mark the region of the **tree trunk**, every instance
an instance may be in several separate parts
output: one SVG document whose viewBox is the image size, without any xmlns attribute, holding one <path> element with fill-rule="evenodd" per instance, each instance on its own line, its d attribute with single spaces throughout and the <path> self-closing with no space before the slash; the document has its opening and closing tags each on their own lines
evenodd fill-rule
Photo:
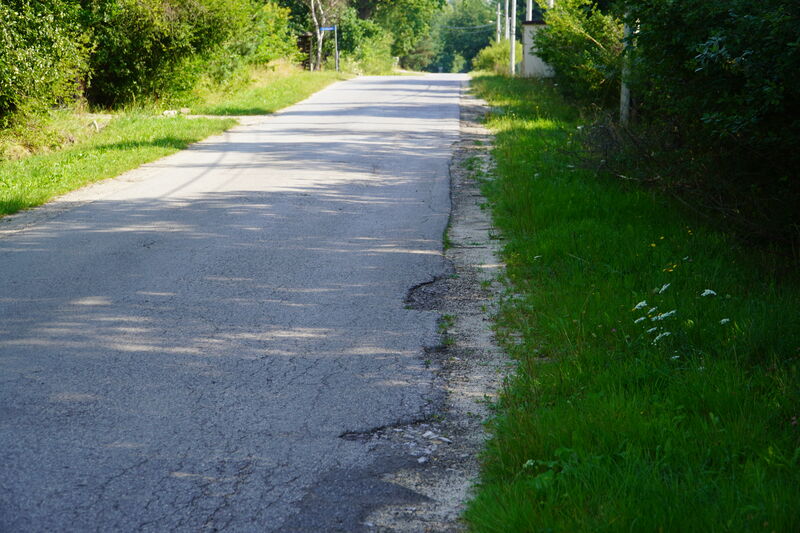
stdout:
<svg viewBox="0 0 800 533">
<path fill-rule="evenodd" d="M 322 51 L 325 32 L 320 28 L 324 27 L 325 18 L 325 14 L 320 0 L 311 0 L 310 2 L 312 19 L 314 26 L 316 38 L 316 59 L 313 63 L 313 70 L 321 71 Z"/>
</svg>

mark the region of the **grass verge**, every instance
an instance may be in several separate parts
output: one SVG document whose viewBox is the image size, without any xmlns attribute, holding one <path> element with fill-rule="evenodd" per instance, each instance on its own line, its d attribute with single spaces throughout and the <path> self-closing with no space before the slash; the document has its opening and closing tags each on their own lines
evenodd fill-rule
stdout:
<svg viewBox="0 0 800 533">
<path fill-rule="evenodd" d="M 496 178 L 485 185 L 497 225 L 503 230 L 510 294 L 498 317 L 498 334 L 509 352 L 520 364 L 501 394 L 484 458 L 480 486 L 464 517 L 473 531 L 800 531 L 800 516 L 795 507 L 800 498 L 800 378 L 800 283 L 795 272 L 777 259 L 738 246 L 729 236 L 699 224 L 667 201 L 574 167 L 567 150 L 582 119 L 577 111 L 564 103 L 547 83 L 482 75 L 473 79 L 473 88 L 495 108 L 486 121 L 495 134 Z"/>
<path fill-rule="evenodd" d="M 131 115 L 114 120 L 100 132 L 84 141 L 54 152 L 33 155 L 21 160 L 0 162 L 0 216 L 42 204 L 54 197 L 96 181 L 115 176 L 149 162 L 178 151 L 199 140 L 223 131 L 236 123 L 233 119 L 215 120 L 209 119 L 161 118 Z"/>
<path fill-rule="evenodd" d="M 39 205 L 55 197 L 93 182 L 112 177 L 182 149 L 192 143 L 225 130 L 236 123 L 232 118 L 227 120 L 171 118 L 147 116 L 158 111 L 154 103 L 114 117 L 77 114 L 66 110 L 55 111 L 46 116 L 32 117 L 15 128 L 0 132 L 0 150 L 6 159 L 0 158 L 0 216 Z M 277 70 L 253 70 L 250 83 L 226 90 L 199 91 L 193 113 L 215 115 L 243 115 L 268 114 L 302 100 L 333 82 L 348 77 L 335 72 L 308 72 L 282 64 Z M 104 125 L 110 119 L 109 125 L 101 129 L 98 124 Z"/>
<path fill-rule="evenodd" d="M 215 115 L 248 115 L 269 114 L 300 101 L 336 81 L 346 79 L 350 76 L 333 71 L 313 72 L 284 67 L 277 70 L 254 70 L 249 84 L 231 91 L 208 91 L 199 93 L 200 103 L 194 106 L 193 112 L 200 114 Z"/>
</svg>

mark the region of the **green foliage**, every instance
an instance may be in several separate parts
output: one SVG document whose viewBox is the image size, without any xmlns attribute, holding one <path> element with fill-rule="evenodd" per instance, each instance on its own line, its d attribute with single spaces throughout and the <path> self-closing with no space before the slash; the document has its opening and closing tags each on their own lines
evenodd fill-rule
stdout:
<svg viewBox="0 0 800 533">
<path fill-rule="evenodd" d="M 233 86 L 239 84 L 247 84 L 249 73 L 248 65 L 259 65 L 264 66 L 279 59 L 295 60 L 299 54 L 291 28 L 290 10 L 271 1 L 267 1 L 262 6 L 252 2 L 249 12 L 249 20 L 232 33 L 221 45 L 217 47 L 202 60 L 199 65 L 204 79 L 214 85 Z"/>
<path fill-rule="evenodd" d="M 89 48 L 85 34 L 78 23 L 79 13 L 73 4 L 57 0 L 46 2 L 31 2 L 27 0 L 7 0 L 0 4 L 0 108 L 0 127 L 8 127 L 15 113 L 24 114 L 42 111 L 75 98 L 79 95 L 80 85 L 86 74 Z"/>
<path fill-rule="evenodd" d="M 339 45 L 342 70 L 358 74 L 385 74 L 390 72 L 394 66 L 394 60 L 392 54 L 392 37 L 383 27 L 373 20 L 359 18 L 357 11 L 353 8 L 348 8 L 342 12 L 338 21 L 339 35 Z M 326 44 L 328 48 L 328 68 L 334 68 L 333 39 L 328 39 Z"/>
<path fill-rule="evenodd" d="M 435 16 L 445 4 L 445 0 L 382 0 L 377 6 L 375 20 L 384 28 L 392 34 L 391 54 L 402 58 L 410 54 L 430 30 Z"/>
<path fill-rule="evenodd" d="M 547 82 L 479 76 L 473 86 L 496 110 L 486 118 L 495 135 L 496 174 L 484 189 L 505 242 L 504 256 L 513 296 L 501 306 L 498 335 L 519 365 L 501 394 L 476 498 L 465 515 L 473 531 L 682 531 L 749 530 L 792 531 L 800 530 L 800 517 L 793 508 L 800 495 L 800 436 L 797 407 L 800 402 L 800 280 L 786 262 L 742 248 L 729 236 L 702 225 L 672 203 L 617 182 L 597 180 L 591 172 L 574 167 L 569 150 L 577 148 L 575 133 L 584 120 Z"/>
<path fill-rule="evenodd" d="M 487 71 L 502 75 L 509 73 L 510 67 L 510 45 L 508 40 L 501 40 L 493 43 L 480 51 L 477 56 L 472 60 L 472 70 Z M 523 53 L 522 44 L 515 40 L 515 53 L 517 58 L 521 58 Z"/>
<path fill-rule="evenodd" d="M 435 30 L 437 33 L 440 47 L 435 62 L 430 68 L 448 72 L 458 72 L 466 69 L 480 50 L 489 45 L 495 33 L 494 21 L 495 13 L 492 5 L 482 0 L 457 0 L 447 8 L 437 22 Z"/>
<path fill-rule="evenodd" d="M 92 29 L 97 46 L 91 60 L 93 79 L 87 94 L 91 101 L 103 105 L 113 105 L 132 101 L 141 96 L 163 96 L 177 90 L 190 88 L 199 76 L 198 56 L 210 53 L 225 42 L 236 29 L 247 25 L 249 3 L 245 0 L 168 0 L 102 0 L 90 3 L 85 12 L 88 26 Z"/>
<path fill-rule="evenodd" d="M 546 26 L 537 33 L 535 43 L 538 55 L 554 69 L 559 85 L 566 94 L 582 101 L 607 105 L 618 100 L 622 62 L 622 23 L 612 16 L 601 12 L 590 0 L 559 0 L 554 8 L 545 12 Z"/>
<path fill-rule="evenodd" d="M 695 165 L 712 175 L 713 179 L 698 179 L 695 188 L 706 189 L 705 198 L 726 198 L 722 202 L 726 211 L 744 213 L 773 236 L 800 238 L 800 223 L 796 207 L 800 197 L 800 93 L 800 3 L 793 0 L 706 2 L 698 0 L 676 3 L 663 0 L 651 0 L 643 2 L 624 2 L 632 23 L 639 22 L 635 36 L 631 84 L 643 121 L 673 132 L 672 138 L 684 154 L 681 159 L 695 161 Z"/>
</svg>

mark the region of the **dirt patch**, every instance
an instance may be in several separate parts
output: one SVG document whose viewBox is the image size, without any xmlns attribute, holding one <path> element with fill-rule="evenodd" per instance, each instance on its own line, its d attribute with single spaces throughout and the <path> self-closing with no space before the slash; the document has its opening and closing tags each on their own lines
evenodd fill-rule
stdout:
<svg viewBox="0 0 800 533">
<path fill-rule="evenodd" d="M 425 531 L 446 532 L 463 530 L 464 526 L 459 519 L 471 487 L 478 475 L 478 457 L 486 437 L 483 424 L 489 415 L 488 403 L 493 400 L 510 363 L 495 344 L 490 318 L 493 313 L 501 285 L 497 280 L 503 268 L 498 258 L 499 247 L 478 181 L 491 175 L 491 135 L 479 122 L 488 107 L 464 91 L 461 102 L 461 135 L 450 167 L 452 204 L 449 244 L 445 254 L 453 270 L 444 276 L 412 288 L 407 295 L 406 304 L 413 309 L 434 310 L 441 312 L 442 345 L 425 351 L 426 363 L 437 369 L 447 394 L 446 408 L 431 419 L 418 423 L 381 428 L 362 434 L 345 434 L 343 438 L 363 441 L 374 446 L 390 446 L 416 458 L 416 467 L 386 474 L 382 480 L 428 497 L 415 503 L 378 508 L 369 514 L 362 525 L 367 531 L 420 532 Z"/>
</svg>

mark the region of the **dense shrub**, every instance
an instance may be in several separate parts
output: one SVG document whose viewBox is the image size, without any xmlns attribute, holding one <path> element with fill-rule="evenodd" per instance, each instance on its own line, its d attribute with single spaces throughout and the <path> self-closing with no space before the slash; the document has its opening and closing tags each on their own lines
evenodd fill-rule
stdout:
<svg viewBox="0 0 800 533">
<path fill-rule="evenodd" d="M 562 0 L 545 15 L 548 25 L 535 39 L 541 57 L 555 68 L 561 90 L 582 101 L 613 108 L 617 101 L 621 61 L 621 13 L 633 30 L 629 45 L 629 83 L 633 97 L 635 120 L 627 129 L 608 124 L 594 130 L 589 143 L 611 173 L 654 185 L 680 197 L 699 212 L 719 218 L 744 235 L 761 240 L 800 242 L 800 218 L 796 207 L 800 199 L 800 55 L 800 3 L 794 0 L 708 2 L 704 0 L 620 0 L 603 11 L 588 0 Z"/>
<path fill-rule="evenodd" d="M 88 93 L 91 101 L 105 105 L 110 105 L 132 101 L 141 95 L 160 96 L 176 89 L 175 84 L 191 85 L 198 73 L 198 68 L 190 68 L 194 56 L 210 52 L 223 43 L 235 29 L 248 21 L 244 2 L 215 0 L 102 0 L 88 3 L 85 16 L 97 45 L 91 61 L 93 79 Z"/>
<path fill-rule="evenodd" d="M 581 101 L 605 104 L 615 101 L 618 97 L 622 62 L 622 24 L 611 15 L 603 13 L 589 0 L 561 0 L 545 13 L 546 26 L 538 32 L 535 41 L 538 56 L 553 67 L 559 85 L 566 94 Z"/>
<path fill-rule="evenodd" d="M 356 9 L 348 8 L 342 14 L 338 23 L 341 66 L 344 70 L 361 74 L 384 74 L 390 72 L 394 66 L 394 59 L 392 55 L 392 36 L 381 26 L 373 20 L 359 18 Z M 333 53 L 334 39 L 327 39 L 326 46 L 330 48 L 328 55 L 328 68 L 334 67 L 335 58 Z"/>
<path fill-rule="evenodd" d="M 498 74 L 507 74 L 510 69 L 510 50 L 509 41 L 505 40 L 496 41 L 480 51 L 476 57 L 472 60 L 472 66 L 474 70 L 488 71 L 492 71 Z M 522 59 L 523 55 L 523 49 L 521 43 L 515 41 L 515 48 L 516 58 Z"/>
<path fill-rule="evenodd" d="M 797 202 L 800 198 L 800 87 L 800 4 L 795 0 L 766 0 L 759 2 L 732 0 L 722 3 L 692 0 L 676 3 L 663 0 L 626 2 L 631 23 L 636 23 L 635 50 L 631 84 L 647 123 L 665 123 L 684 140 L 685 147 L 709 169 L 716 169 L 716 179 L 710 184 L 707 179 L 697 185 L 729 200 L 729 207 L 766 223 L 768 231 L 780 233 L 787 228 L 798 236 Z"/>
<path fill-rule="evenodd" d="M 256 2 L 250 4 L 250 11 L 247 17 L 243 17 L 243 24 L 237 30 L 232 32 L 228 39 L 201 60 L 200 65 L 204 78 L 214 84 L 234 84 L 238 81 L 246 82 L 249 78 L 246 66 L 254 64 L 263 66 L 278 59 L 294 60 L 299 53 L 292 32 L 290 18 L 291 11 L 273 2 L 268 1 L 260 5 Z"/>
<path fill-rule="evenodd" d="M 26 0 L 4 0 L 0 5 L 0 95 L 0 127 L 8 126 L 14 114 L 36 112 L 66 101 L 76 96 L 87 71 L 88 46 L 86 36 L 78 23 L 79 13 L 73 4 L 55 0 L 47 2 L 30 2 Z"/>
</svg>

